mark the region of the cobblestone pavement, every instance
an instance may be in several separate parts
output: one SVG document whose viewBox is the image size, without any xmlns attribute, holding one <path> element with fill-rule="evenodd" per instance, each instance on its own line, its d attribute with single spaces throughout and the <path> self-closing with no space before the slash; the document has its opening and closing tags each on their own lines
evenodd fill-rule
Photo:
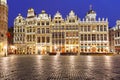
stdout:
<svg viewBox="0 0 120 80">
<path fill-rule="evenodd" d="M 120 80 L 120 55 L 112 56 L 50 56 L 32 55 L 25 55 L 21 56 L 14 55 L 6 57 L 1 57 L 0 60 L 0 80 Z"/>
</svg>

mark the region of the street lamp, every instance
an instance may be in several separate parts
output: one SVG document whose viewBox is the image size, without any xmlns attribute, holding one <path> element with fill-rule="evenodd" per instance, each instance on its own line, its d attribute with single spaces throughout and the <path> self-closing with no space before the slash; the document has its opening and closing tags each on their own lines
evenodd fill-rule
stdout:
<svg viewBox="0 0 120 80">
<path fill-rule="evenodd" d="M 57 50 L 57 46 L 55 44 L 54 50 L 55 48 L 55 53 Z"/>
<path fill-rule="evenodd" d="M 7 56 L 7 45 L 4 46 L 5 56 Z"/>
</svg>

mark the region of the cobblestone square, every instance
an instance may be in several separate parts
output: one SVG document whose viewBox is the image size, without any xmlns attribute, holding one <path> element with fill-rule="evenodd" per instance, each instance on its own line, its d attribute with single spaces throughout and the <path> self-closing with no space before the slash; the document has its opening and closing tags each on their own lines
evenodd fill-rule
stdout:
<svg viewBox="0 0 120 80">
<path fill-rule="evenodd" d="M 0 80 L 120 80 L 120 57 L 119 55 L 111 56 L 51 56 L 45 55 L 47 56 L 37 55 L 11 55 L 13 56 L 4 57 L 0 57 Z"/>
</svg>

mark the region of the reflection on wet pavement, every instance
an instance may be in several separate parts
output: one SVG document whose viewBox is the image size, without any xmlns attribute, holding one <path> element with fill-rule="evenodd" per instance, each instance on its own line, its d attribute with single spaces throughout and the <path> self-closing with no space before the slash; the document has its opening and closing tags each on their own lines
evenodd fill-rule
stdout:
<svg viewBox="0 0 120 80">
<path fill-rule="evenodd" d="M 113 56 L 50 56 L 32 55 L 27 55 L 20 56 L 11 55 L 13 56 L 5 57 L 1 57 L 0 60 L 0 80 L 120 80 L 120 64 L 119 66 L 120 61 L 120 57 L 119 55 Z"/>
</svg>

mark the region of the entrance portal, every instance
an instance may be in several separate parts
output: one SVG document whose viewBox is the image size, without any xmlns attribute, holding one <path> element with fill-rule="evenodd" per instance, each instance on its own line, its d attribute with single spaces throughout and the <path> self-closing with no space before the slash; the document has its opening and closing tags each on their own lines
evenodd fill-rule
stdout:
<svg viewBox="0 0 120 80">
<path fill-rule="evenodd" d="M 96 47 L 92 47 L 92 51 L 93 53 L 97 52 L 97 48 Z"/>
</svg>

